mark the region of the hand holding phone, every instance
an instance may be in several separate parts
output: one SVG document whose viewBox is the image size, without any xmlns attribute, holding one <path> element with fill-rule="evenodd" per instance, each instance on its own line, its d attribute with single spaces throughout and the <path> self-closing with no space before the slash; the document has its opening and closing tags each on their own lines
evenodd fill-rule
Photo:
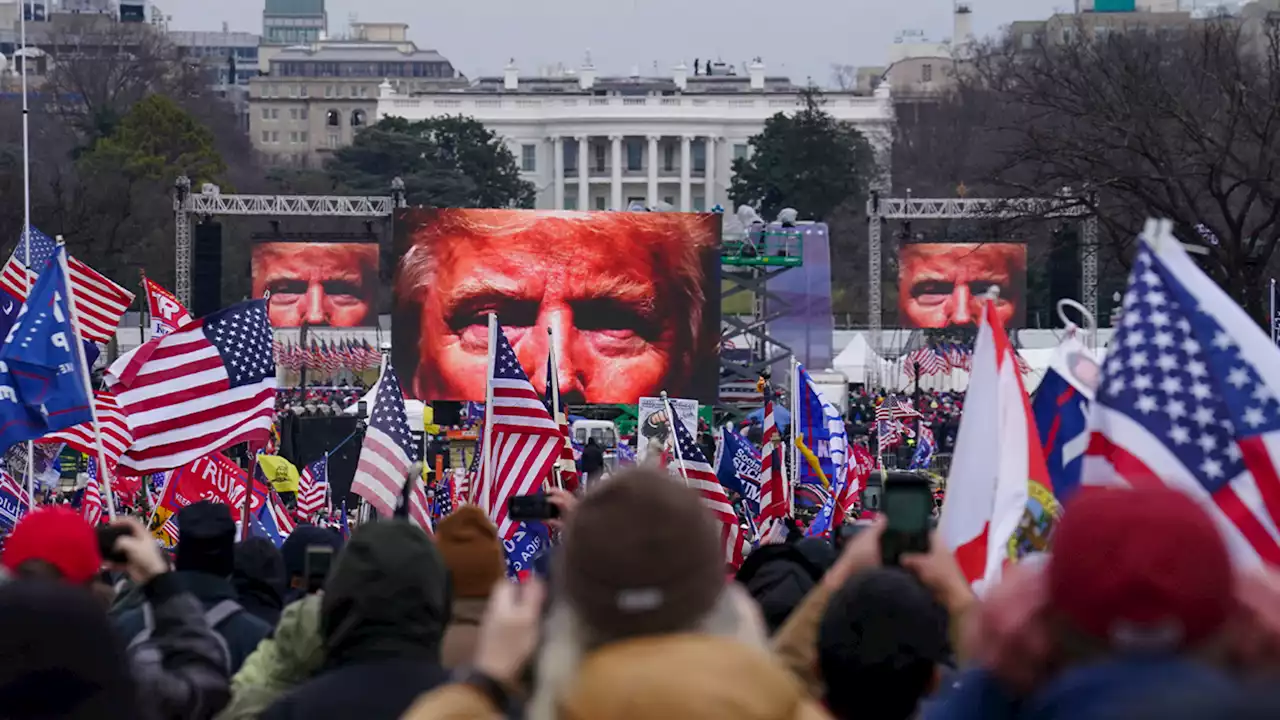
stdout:
<svg viewBox="0 0 1280 720">
<path fill-rule="evenodd" d="M 881 540 L 882 563 L 887 566 L 898 566 L 901 556 L 908 553 L 925 553 L 929 551 L 934 507 L 932 484 L 926 476 L 910 472 L 890 472 L 884 480 L 882 494 L 882 507 L 889 523 Z"/>
<path fill-rule="evenodd" d="M 549 501 L 546 496 L 539 494 L 534 495 L 523 495 L 511 497 L 508 502 L 508 517 L 513 521 L 542 521 L 560 518 L 560 507 Z"/>
<path fill-rule="evenodd" d="M 326 545 L 311 545 L 306 548 L 304 560 L 304 576 L 306 583 L 306 591 L 309 595 L 322 590 L 332 566 L 333 548 Z"/>
<path fill-rule="evenodd" d="M 128 556 L 121 550 L 116 547 L 118 538 L 132 534 L 130 528 L 122 525 L 106 525 L 95 528 L 101 557 L 106 561 L 119 564 L 125 564 L 129 562 Z"/>
</svg>

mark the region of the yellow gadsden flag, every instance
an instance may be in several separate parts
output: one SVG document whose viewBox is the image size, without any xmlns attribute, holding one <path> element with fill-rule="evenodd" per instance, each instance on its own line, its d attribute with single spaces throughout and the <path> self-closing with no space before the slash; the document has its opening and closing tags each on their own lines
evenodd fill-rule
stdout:
<svg viewBox="0 0 1280 720">
<path fill-rule="evenodd" d="M 262 470 L 263 476 L 271 481 L 273 487 L 278 493 L 283 492 L 297 493 L 299 484 L 299 470 L 287 460 L 279 456 L 262 454 L 257 456 L 257 461 Z"/>
</svg>

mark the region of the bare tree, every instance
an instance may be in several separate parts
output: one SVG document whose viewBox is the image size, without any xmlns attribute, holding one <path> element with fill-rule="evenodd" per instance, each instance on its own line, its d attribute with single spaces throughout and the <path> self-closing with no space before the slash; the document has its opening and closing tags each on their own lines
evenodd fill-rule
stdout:
<svg viewBox="0 0 1280 720">
<path fill-rule="evenodd" d="M 1180 241 L 1206 247 L 1205 269 L 1256 317 L 1263 317 L 1264 281 L 1280 236 L 1280 48 L 1275 28 L 1218 18 L 1174 29 L 1099 34 L 1080 24 L 1064 44 L 1041 36 L 1027 49 L 1008 40 L 981 49 L 961 83 L 964 92 L 985 96 L 1001 110 L 987 115 L 985 126 L 973 138 L 990 157 L 983 171 L 993 185 L 1015 195 L 1042 195 L 1065 189 L 1081 194 L 1098 214 L 1116 258 L 1128 257 L 1133 239 L 1147 216 L 1172 218 Z"/>
<path fill-rule="evenodd" d="M 831 80 L 834 88 L 841 91 L 851 91 L 857 89 L 858 75 L 856 66 L 849 64 L 831 64 Z"/>
</svg>

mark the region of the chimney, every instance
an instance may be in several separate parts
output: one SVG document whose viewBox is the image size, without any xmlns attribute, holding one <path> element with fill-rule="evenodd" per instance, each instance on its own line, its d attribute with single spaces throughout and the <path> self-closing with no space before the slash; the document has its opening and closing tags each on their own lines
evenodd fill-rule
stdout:
<svg viewBox="0 0 1280 720">
<path fill-rule="evenodd" d="M 974 40 L 972 26 L 972 12 L 968 3 L 960 2 L 955 5 L 953 20 L 953 29 L 952 46 L 953 50 L 965 47 L 971 44 Z"/>
<path fill-rule="evenodd" d="M 673 79 L 676 86 L 682 91 L 687 90 L 688 68 L 682 60 L 673 69 Z"/>
<path fill-rule="evenodd" d="M 504 70 L 504 90 L 511 91 L 517 90 L 519 85 L 519 70 L 515 63 L 514 58 L 511 58 Z"/>
<path fill-rule="evenodd" d="M 592 62 L 590 52 L 588 51 L 582 65 L 579 70 L 579 85 L 582 90 L 590 90 L 594 85 L 596 77 L 596 70 Z"/>
<path fill-rule="evenodd" d="M 765 86 L 765 66 L 760 57 L 756 57 L 748 67 L 750 82 L 750 88 L 753 90 L 764 90 Z"/>
</svg>

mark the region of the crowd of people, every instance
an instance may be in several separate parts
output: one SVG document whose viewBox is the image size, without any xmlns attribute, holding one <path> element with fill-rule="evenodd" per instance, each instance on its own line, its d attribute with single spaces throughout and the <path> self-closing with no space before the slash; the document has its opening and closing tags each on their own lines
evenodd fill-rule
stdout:
<svg viewBox="0 0 1280 720">
<path fill-rule="evenodd" d="M 228 507 L 199 501 L 178 513 L 182 533 L 170 558 L 132 518 L 97 532 L 76 513 L 60 506 L 38 509 L 23 518 L 4 545 L 0 611 L 0 713 L 9 718 L 353 718 L 706 719 L 1231 718 L 1276 717 L 1280 696 L 1267 681 L 1280 662 L 1280 580 L 1270 573 L 1234 568 L 1216 524 L 1194 501 L 1172 490 L 1086 490 L 1074 497 L 1056 533 L 1054 552 L 1009 568 L 1001 582 L 976 595 L 943 544 L 885 566 L 881 546 L 885 517 L 837 528 L 830 539 L 794 537 L 755 549 L 734 576 L 727 578 L 720 533 L 696 493 L 654 468 L 638 466 L 574 494 L 558 490 L 548 494 L 561 516 L 549 522 L 556 541 L 535 560 L 533 574 L 509 580 L 502 539 L 483 510 L 465 504 L 441 520 L 431 534 L 400 518 L 374 519 L 345 537 L 330 529 L 300 525 L 279 550 L 269 541 L 240 541 Z"/>
</svg>

